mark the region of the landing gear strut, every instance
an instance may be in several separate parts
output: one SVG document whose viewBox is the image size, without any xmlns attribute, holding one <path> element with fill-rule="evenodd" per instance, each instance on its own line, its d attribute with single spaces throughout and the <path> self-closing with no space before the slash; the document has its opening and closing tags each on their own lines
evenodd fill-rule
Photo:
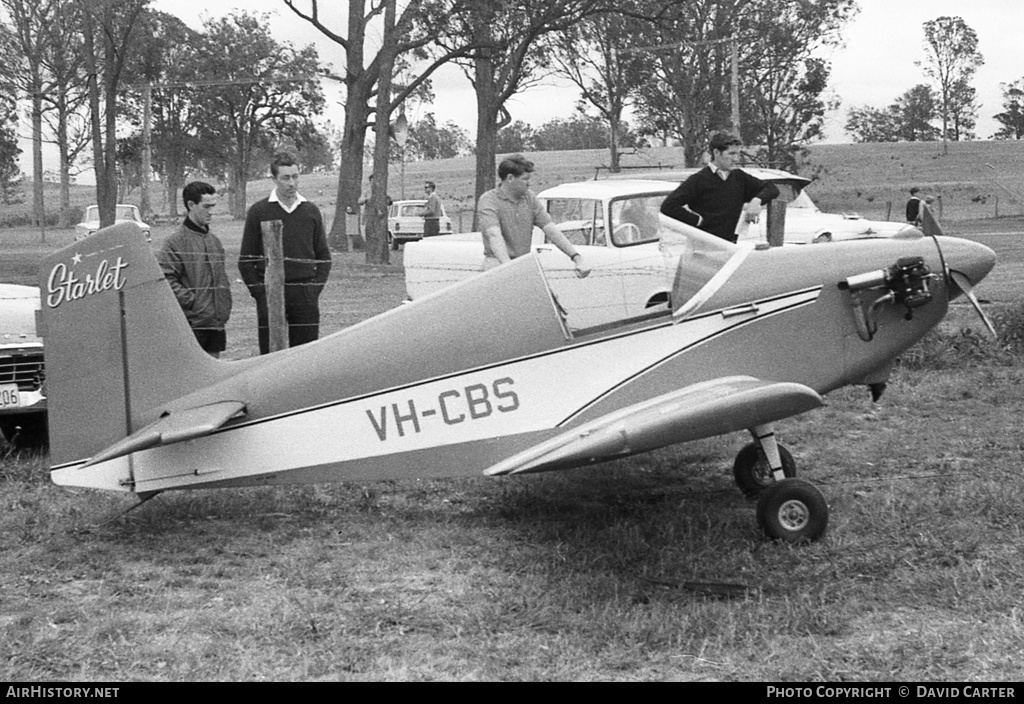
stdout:
<svg viewBox="0 0 1024 704">
<path fill-rule="evenodd" d="M 828 521 L 828 505 L 820 491 L 809 482 L 796 478 L 796 465 L 790 452 L 776 441 L 773 430 L 768 426 L 759 426 L 749 430 L 756 441 L 745 446 L 738 454 L 734 463 L 734 479 L 747 498 L 758 498 L 757 521 L 763 532 L 772 539 L 793 543 L 817 540 L 825 533 Z"/>
</svg>

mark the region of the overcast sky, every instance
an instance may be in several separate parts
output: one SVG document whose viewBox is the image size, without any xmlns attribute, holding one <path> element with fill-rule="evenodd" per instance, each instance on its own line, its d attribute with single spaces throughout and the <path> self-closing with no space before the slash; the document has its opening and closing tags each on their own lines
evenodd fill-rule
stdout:
<svg viewBox="0 0 1024 704">
<path fill-rule="evenodd" d="M 1024 77 L 1024 53 L 1018 35 L 1024 25 L 1024 0 L 860 0 L 860 12 L 844 31 L 844 44 L 826 57 L 833 65 L 830 89 L 842 101 L 840 110 L 829 118 L 826 129 L 826 142 L 850 142 L 843 130 L 848 109 L 867 105 L 884 109 L 915 84 L 927 82 L 921 68 L 914 63 L 925 59 L 923 23 L 942 16 L 960 16 L 978 35 L 980 52 L 986 61 L 973 79 L 980 105 L 977 136 L 988 140 L 1000 126 L 991 117 L 1002 110 L 1001 85 Z M 200 29 L 203 17 L 223 15 L 234 9 L 270 13 L 274 32 L 278 39 L 300 45 L 315 43 L 323 63 L 332 64 L 339 72 L 344 63 L 344 51 L 286 8 L 281 0 L 227 0 L 201 5 L 181 0 L 154 0 L 153 8 L 181 17 L 190 26 Z M 468 80 L 454 67 L 434 79 L 436 102 L 422 109 L 433 112 L 440 124 L 453 121 L 472 135 L 475 129 L 475 100 Z M 534 88 L 513 98 L 508 105 L 513 118 L 537 126 L 554 118 L 572 115 L 577 95 L 567 84 Z M 342 122 L 339 94 L 330 95 L 328 112 L 323 116 L 339 127 Z M 326 22 L 339 31 L 343 28 L 341 11 L 347 4 L 340 1 L 328 4 L 338 8 L 338 20 Z M 30 174 L 30 144 L 23 142 L 22 171 Z M 28 125 L 22 125 L 21 134 L 28 134 Z"/>
</svg>

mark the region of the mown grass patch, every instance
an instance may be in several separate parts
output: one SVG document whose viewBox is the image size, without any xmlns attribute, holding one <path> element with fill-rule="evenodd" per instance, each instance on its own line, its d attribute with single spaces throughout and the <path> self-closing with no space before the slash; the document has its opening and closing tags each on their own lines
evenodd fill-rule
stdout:
<svg viewBox="0 0 1024 704">
<path fill-rule="evenodd" d="M 880 405 L 859 388 L 833 392 L 825 409 L 780 423 L 780 435 L 797 457 L 801 474 L 821 486 L 832 507 L 832 524 L 824 541 L 798 548 L 763 541 L 754 525 L 754 509 L 731 484 L 730 459 L 746 439 L 738 435 L 680 446 L 595 468 L 521 478 L 412 481 L 164 494 L 125 516 L 132 499 L 50 485 L 44 473 L 2 467 L 6 511 L 0 521 L 4 614 L 0 621 L 0 674 L 9 679 L 216 680 L 535 680 L 598 679 L 823 680 L 1013 679 L 1024 674 L 1016 656 L 1024 591 L 1019 419 L 1024 396 L 1004 393 L 1024 383 L 1021 367 L 981 365 L 958 372 L 899 369 Z"/>
</svg>

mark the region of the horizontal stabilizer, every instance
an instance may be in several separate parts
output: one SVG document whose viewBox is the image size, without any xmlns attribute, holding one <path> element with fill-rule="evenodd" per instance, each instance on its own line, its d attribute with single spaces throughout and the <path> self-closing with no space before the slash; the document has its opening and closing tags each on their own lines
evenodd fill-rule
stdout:
<svg viewBox="0 0 1024 704">
<path fill-rule="evenodd" d="M 485 470 L 487 476 L 545 471 L 581 466 L 647 451 L 661 447 L 750 428 L 779 420 L 821 406 L 823 401 L 817 392 L 801 383 L 765 382 L 749 376 L 731 376 L 692 385 L 604 416 L 535 446 Z"/>
<path fill-rule="evenodd" d="M 81 467 L 83 468 L 159 445 L 167 445 L 188 440 L 207 435 L 222 426 L 229 420 L 245 409 L 245 403 L 238 401 L 226 401 L 171 413 L 96 454 Z"/>
</svg>

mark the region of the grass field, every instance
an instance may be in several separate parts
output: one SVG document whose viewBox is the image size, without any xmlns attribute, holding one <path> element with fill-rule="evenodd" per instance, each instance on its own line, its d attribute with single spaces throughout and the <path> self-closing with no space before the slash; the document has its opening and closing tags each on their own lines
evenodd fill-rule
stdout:
<svg viewBox="0 0 1024 704">
<path fill-rule="evenodd" d="M 779 424 L 780 436 L 831 503 L 831 524 L 825 540 L 798 548 L 765 542 L 755 528 L 754 508 L 733 486 L 730 463 L 745 439 L 741 434 L 669 448 L 602 467 L 514 479 L 471 479 L 167 493 L 127 514 L 132 498 L 50 485 L 45 455 L 0 454 L 0 679 L 7 681 L 546 680 L 801 681 L 1017 681 L 1024 675 L 1019 653 L 1024 645 L 1024 485 L 1021 481 L 1024 368 L 1019 357 L 950 349 L 934 361 L 900 366 L 879 405 L 861 388 L 830 393 L 826 408 Z M 982 179 L 969 175 L 957 186 L 941 185 L 947 229 L 995 247 L 1001 259 L 978 293 L 1002 311 L 1024 306 L 1024 227 L 1019 217 L 987 218 L 983 204 L 954 208 Z M 331 332 L 397 305 L 404 296 L 400 252 L 389 267 L 366 267 L 359 252 L 339 255 L 324 300 L 324 332 Z M 0 280 L 33 283 L 40 258 L 71 238 L 70 231 L 52 231 L 43 245 L 34 232 L 0 229 Z M 860 164 L 855 176 L 832 165 L 815 186 L 849 210 L 862 210 L 857 192 L 884 147 L 872 157 L 850 150 L 841 161 Z M 236 282 L 229 357 L 256 354 L 254 311 L 244 289 Z M 902 199 L 897 165 L 879 163 L 876 198 Z M 971 318 L 965 306 L 957 306 L 944 330 L 950 341 Z M 237 253 L 241 223 L 216 221 L 229 250 Z M 933 157 L 915 153 L 902 156 L 922 175 Z M 995 154 L 955 155 L 976 166 Z M 469 178 L 447 163 L 449 184 Z M 919 183 L 939 190 L 940 169 Z"/>
</svg>

